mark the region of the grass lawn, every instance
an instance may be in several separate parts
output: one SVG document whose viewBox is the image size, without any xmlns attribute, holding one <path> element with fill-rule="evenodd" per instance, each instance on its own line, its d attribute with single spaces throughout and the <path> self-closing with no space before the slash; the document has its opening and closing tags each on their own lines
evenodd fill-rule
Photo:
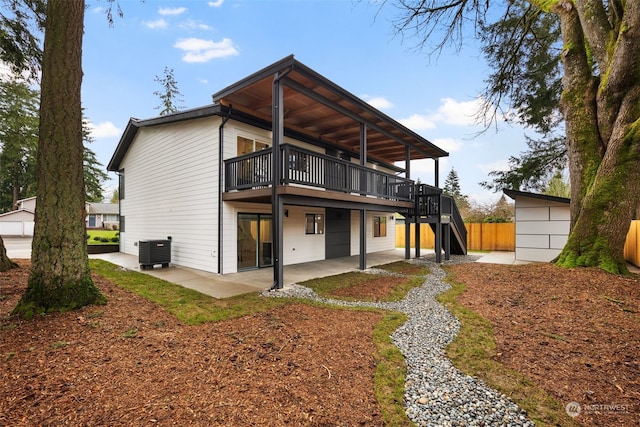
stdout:
<svg viewBox="0 0 640 427">
<path fill-rule="evenodd" d="M 118 244 L 118 242 L 113 242 L 111 239 L 119 236 L 119 231 L 115 230 L 103 230 L 87 230 L 87 234 L 89 237 L 87 241 L 88 245 L 103 244 Z M 103 242 L 99 240 L 94 240 L 95 237 L 103 238 L 107 238 L 109 242 Z"/>
</svg>

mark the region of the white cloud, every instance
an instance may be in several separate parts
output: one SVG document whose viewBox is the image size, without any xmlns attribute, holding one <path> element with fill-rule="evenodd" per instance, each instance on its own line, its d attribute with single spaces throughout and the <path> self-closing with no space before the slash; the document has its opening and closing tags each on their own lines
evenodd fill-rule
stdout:
<svg viewBox="0 0 640 427">
<path fill-rule="evenodd" d="M 393 104 L 390 101 L 383 97 L 373 97 L 366 95 L 362 95 L 361 98 L 363 99 L 369 104 L 375 108 L 380 109 L 380 110 L 393 108 Z"/>
<path fill-rule="evenodd" d="M 162 18 L 154 21 L 147 21 L 143 22 L 146 27 L 153 29 L 160 29 L 167 28 L 168 24 L 166 20 Z"/>
<path fill-rule="evenodd" d="M 116 137 L 122 135 L 122 130 L 118 128 L 110 121 L 106 121 L 98 124 L 90 123 L 88 124 L 91 134 L 91 136 L 97 139 L 100 138 Z"/>
<path fill-rule="evenodd" d="M 434 122 L 429 115 L 425 115 L 413 114 L 408 118 L 404 119 L 400 119 L 399 122 L 408 128 L 414 131 L 418 131 L 430 129 L 434 129 L 436 126 Z"/>
<path fill-rule="evenodd" d="M 208 4 L 211 8 L 212 7 L 216 8 L 222 6 L 224 0 L 217 0 L 213 1 L 209 1 Z"/>
<path fill-rule="evenodd" d="M 438 138 L 434 140 L 431 142 L 449 153 L 454 152 L 461 150 L 463 143 L 459 141 L 452 138 Z"/>
<path fill-rule="evenodd" d="M 478 123 L 478 115 L 481 111 L 483 103 L 481 99 L 477 99 L 468 101 L 457 101 L 451 98 L 443 98 L 437 112 L 433 117 L 433 121 L 441 122 L 452 125 L 468 126 L 473 125 Z"/>
<path fill-rule="evenodd" d="M 174 15 L 179 15 L 187 11 L 187 8 L 183 7 L 169 8 L 170 7 L 164 8 L 160 7 L 159 10 L 159 14 L 165 16 L 171 15 L 176 16 Z"/>
<path fill-rule="evenodd" d="M 210 30 L 214 29 L 210 26 L 201 22 L 196 21 L 191 19 L 189 19 L 179 24 L 180 28 L 185 29 L 209 30 Z"/>
<path fill-rule="evenodd" d="M 209 83 L 208 79 L 202 78 L 198 80 L 200 82 L 198 83 L 204 84 L 205 84 L 205 85 Z"/>
<path fill-rule="evenodd" d="M 240 54 L 230 38 L 225 38 L 219 42 L 215 42 L 211 40 L 207 40 L 195 38 L 180 39 L 175 43 L 174 47 L 186 51 L 185 55 L 181 58 L 186 62 L 207 62 L 213 59 L 234 56 Z"/>
<path fill-rule="evenodd" d="M 491 163 L 483 164 L 476 164 L 477 168 L 481 170 L 483 173 L 487 174 L 492 171 L 509 171 L 509 163 L 507 159 L 502 159 L 504 160 L 499 160 Z"/>
</svg>

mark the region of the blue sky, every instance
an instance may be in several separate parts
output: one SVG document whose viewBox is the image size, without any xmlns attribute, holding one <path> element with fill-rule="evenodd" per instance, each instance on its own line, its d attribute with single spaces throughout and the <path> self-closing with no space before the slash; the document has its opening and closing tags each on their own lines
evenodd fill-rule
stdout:
<svg viewBox="0 0 640 427">
<path fill-rule="evenodd" d="M 86 116 L 92 121 L 95 141 L 91 146 L 99 161 L 106 166 L 130 117 L 142 119 L 157 116 L 160 99 L 152 93 L 162 88 L 153 78 L 162 75 L 165 67 L 171 68 L 183 97 L 182 107 L 193 108 L 209 104 L 213 93 L 290 54 L 303 63 L 352 93 L 362 98 L 450 153 L 440 164 L 441 185 L 452 166 L 457 171 L 463 192 L 479 203 L 494 202 L 502 195 L 489 192 L 478 185 L 491 170 L 505 169 L 508 157 L 524 150 L 524 129 L 502 123 L 479 136 L 475 136 L 482 127 L 474 124 L 473 116 L 488 70 L 474 41 L 469 37 L 460 53 L 451 48 L 435 58 L 415 50 L 416 38 L 395 36 L 392 23 L 399 13 L 390 4 L 380 8 L 378 2 L 342 0 L 226 0 L 155 1 L 119 0 L 125 17 L 116 17 L 112 29 L 108 26 L 104 11 L 105 1 L 89 0 L 85 20 L 85 33 L 83 49 L 83 104 Z M 433 183 L 433 162 L 427 160 L 412 164 L 412 178 Z M 106 184 L 113 189 L 114 180 Z"/>
</svg>

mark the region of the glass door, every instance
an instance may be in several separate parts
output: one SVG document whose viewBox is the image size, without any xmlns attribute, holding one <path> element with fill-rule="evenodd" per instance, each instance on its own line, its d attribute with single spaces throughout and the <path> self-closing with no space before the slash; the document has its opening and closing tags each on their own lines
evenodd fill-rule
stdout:
<svg viewBox="0 0 640 427">
<path fill-rule="evenodd" d="M 261 267 L 265 267 L 273 265 L 273 258 L 272 249 L 273 243 L 271 223 L 272 225 L 272 216 L 269 214 L 242 214 L 238 214 L 237 237 L 237 247 L 238 257 L 237 266 L 238 270 L 243 270 Z"/>
</svg>

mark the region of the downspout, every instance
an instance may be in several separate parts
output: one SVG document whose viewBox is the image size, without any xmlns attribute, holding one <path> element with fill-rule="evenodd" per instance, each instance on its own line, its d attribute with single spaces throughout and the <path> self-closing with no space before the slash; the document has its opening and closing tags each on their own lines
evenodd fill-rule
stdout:
<svg viewBox="0 0 640 427">
<path fill-rule="evenodd" d="M 224 171 L 223 152 L 223 147 L 224 127 L 231 115 L 231 107 L 229 107 L 227 116 L 223 117 L 218 130 L 219 136 L 219 159 L 218 170 L 219 174 L 218 193 L 218 274 L 223 274 L 222 268 L 223 264 L 223 226 L 222 222 L 223 216 L 222 202 L 223 184 Z"/>
</svg>

